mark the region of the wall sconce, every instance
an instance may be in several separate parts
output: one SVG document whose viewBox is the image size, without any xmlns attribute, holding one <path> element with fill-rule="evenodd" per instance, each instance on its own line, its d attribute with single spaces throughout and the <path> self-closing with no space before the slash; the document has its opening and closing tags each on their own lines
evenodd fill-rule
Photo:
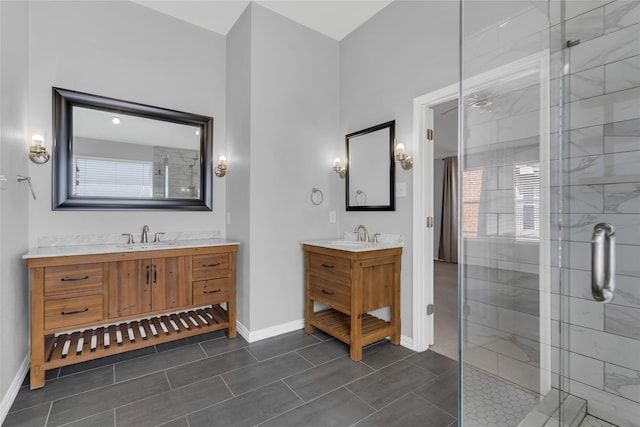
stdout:
<svg viewBox="0 0 640 427">
<path fill-rule="evenodd" d="M 334 159 L 333 166 L 333 171 L 337 173 L 340 177 L 341 178 L 345 178 L 346 174 L 346 168 L 341 166 L 340 163 L 340 159 L 341 158 L 337 157 Z"/>
<path fill-rule="evenodd" d="M 227 160 L 226 156 L 222 153 L 220 153 L 218 163 L 214 170 L 215 175 L 218 177 L 224 177 L 226 174 L 228 170 Z"/>
<path fill-rule="evenodd" d="M 412 157 L 406 154 L 404 144 L 397 142 L 395 150 L 395 161 L 399 162 L 404 170 L 408 170 L 412 168 L 413 161 Z"/>
<path fill-rule="evenodd" d="M 44 145 L 45 140 L 43 136 L 38 134 L 33 134 L 31 144 L 29 150 L 29 158 L 35 163 L 39 164 L 43 164 L 49 161 L 50 155 L 47 151 Z"/>
</svg>

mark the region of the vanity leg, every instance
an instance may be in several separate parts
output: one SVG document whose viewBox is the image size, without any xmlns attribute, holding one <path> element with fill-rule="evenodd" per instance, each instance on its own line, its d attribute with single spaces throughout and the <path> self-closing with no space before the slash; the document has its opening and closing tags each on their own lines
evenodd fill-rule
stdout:
<svg viewBox="0 0 640 427">
<path fill-rule="evenodd" d="M 310 298 L 309 285 L 310 280 L 309 273 L 309 258 L 310 256 L 308 251 L 305 251 L 305 298 L 304 329 L 305 333 L 310 334 L 314 332 L 314 328 L 311 324 L 311 319 L 314 312 L 314 301 Z"/>
<path fill-rule="evenodd" d="M 44 355 L 45 351 L 44 322 L 44 268 L 34 268 L 30 270 L 31 308 L 31 342 L 30 365 L 30 389 L 35 389 L 43 387 L 45 383 Z"/>
<path fill-rule="evenodd" d="M 362 307 L 363 291 L 364 283 L 363 285 L 362 263 L 360 262 L 355 265 L 352 265 L 352 278 L 351 301 L 350 336 L 350 358 L 354 361 L 362 361 L 362 319 L 363 313 L 361 313 Z"/>
<path fill-rule="evenodd" d="M 399 255 L 394 264 L 394 277 L 391 310 L 391 322 L 392 326 L 391 343 L 399 346 L 401 337 L 400 308 L 400 267 L 401 259 Z"/>
<path fill-rule="evenodd" d="M 228 334 L 227 334 L 229 339 L 236 338 L 237 334 L 236 325 L 237 321 L 236 316 L 236 309 L 235 304 L 236 306 L 235 300 L 227 301 L 228 319 L 229 319 Z"/>
<path fill-rule="evenodd" d="M 228 339 L 236 338 L 237 334 L 237 317 L 236 310 L 237 306 L 236 297 L 236 253 L 232 252 L 230 255 L 230 278 L 233 285 L 230 290 L 230 294 L 229 301 L 227 301 L 227 311 L 229 323 L 228 332 Z"/>
</svg>

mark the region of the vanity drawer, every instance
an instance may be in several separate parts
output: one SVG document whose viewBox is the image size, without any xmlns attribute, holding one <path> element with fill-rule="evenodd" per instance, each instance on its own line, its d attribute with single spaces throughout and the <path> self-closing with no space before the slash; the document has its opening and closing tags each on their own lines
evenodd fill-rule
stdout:
<svg viewBox="0 0 640 427">
<path fill-rule="evenodd" d="M 98 321 L 103 319 L 103 302 L 102 295 L 98 294 L 68 298 L 52 299 L 45 301 L 44 314 L 45 314 L 44 327 L 45 330 L 55 330 L 69 327 L 78 326 L 88 323 Z"/>
<path fill-rule="evenodd" d="M 351 304 L 351 287 L 339 284 L 317 277 L 310 278 L 309 287 L 309 298 L 334 308 L 347 314 L 350 314 Z"/>
<path fill-rule="evenodd" d="M 328 279 L 337 280 L 349 285 L 351 282 L 351 263 L 349 259 L 342 258 L 316 253 L 309 253 L 309 272 L 311 275 L 320 276 Z"/>
<path fill-rule="evenodd" d="M 226 301 L 230 301 L 231 285 L 229 278 L 223 278 L 221 279 L 216 279 L 193 282 L 193 301 L 195 306 L 197 306 L 220 303 Z"/>
<path fill-rule="evenodd" d="M 103 263 L 96 263 L 94 264 L 86 264 L 50 267 L 45 267 L 45 276 L 44 293 L 46 297 L 57 296 L 72 293 L 80 293 L 102 291 L 103 285 Z"/>
<path fill-rule="evenodd" d="M 192 257 L 192 279 L 195 281 L 219 278 L 229 276 L 229 254 L 225 253 L 223 254 L 217 254 L 197 255 Z"/>
</svg>

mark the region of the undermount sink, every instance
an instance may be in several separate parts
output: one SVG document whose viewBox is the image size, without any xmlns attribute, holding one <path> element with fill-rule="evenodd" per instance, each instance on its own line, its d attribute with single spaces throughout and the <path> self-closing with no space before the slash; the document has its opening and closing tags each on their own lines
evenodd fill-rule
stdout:
<svg viewBox="0 0 640 427">
<path fill-rule="evenodd" d="M 163 242 L 136 243 L 117 245 L 117 247 L 121 249 L 132 250 L 132 251 L 137 250 L 160 249 L 170 247 L 175 245 L 177 243 L 170 241 L 165 241 Z"/>
<path fill-rule="evenodd" d="M 369 245 L 369 243 L 367 242 L 358 241 L 342 240 L 333 240 L 335 241 L 330 241 L 330 244 L 337 246 L 339 246 L 355 248 L 365 247 Z"/>
</svg>

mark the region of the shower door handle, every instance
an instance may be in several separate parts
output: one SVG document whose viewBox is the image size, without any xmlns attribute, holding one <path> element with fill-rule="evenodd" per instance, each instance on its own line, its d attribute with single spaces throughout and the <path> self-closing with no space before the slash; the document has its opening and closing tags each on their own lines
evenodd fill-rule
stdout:
<svg viewBox="0 0 640 427">
<path fill-rule="evenodd" d="M 599 223 L 594 228 L 592 236 L 591 245 L 592 254 L 591 255 L 591 285 L 593 298 L 597 301 L 605 303 L 612 301 L 615 288 L 615 232 L 613 226 L 607 223 Z"/>
</svg>

